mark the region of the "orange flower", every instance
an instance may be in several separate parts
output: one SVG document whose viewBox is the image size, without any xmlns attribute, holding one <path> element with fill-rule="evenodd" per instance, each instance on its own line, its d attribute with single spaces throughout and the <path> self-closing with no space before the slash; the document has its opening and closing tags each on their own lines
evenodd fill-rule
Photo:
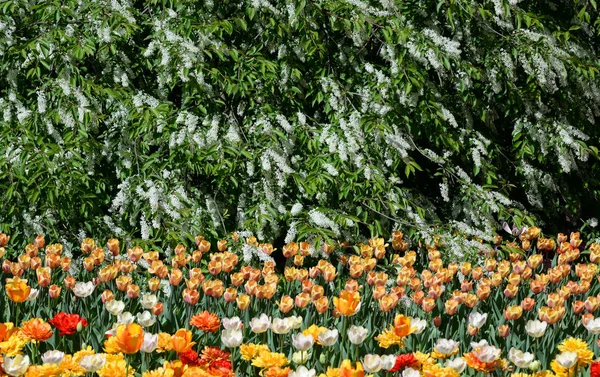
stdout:
<svg viewBox="0 0 600 377">
<path fill-rule="evenodd" d="M 34 318 L 24 322 L 21 327 L 22 332 L 27 338 L 38 341 L 44 342 L 49 339 L 52 335 L 52 330 L 50 324 L 39 318 Z"/>
<path fill-rule="evenodd" d="M 341 363 L 340 368 L 340 376 L 343 377 L 364 377 L 365 375 L 362 365 L 360 362 L 356 362 L 356 368 L 352 367 L 351 362 L 351 361 L 346 359 Z"/>
<path fill-rule="evenodd" d="M 465 360 L 467 365 L 471 368 L 476 370 L 489 373 L 495 369 L 496 363 L 494 362 L 488 363 L 480 361 L 472 351 L 463 355 L 463 359 Z"/>
<path fill-rule="evenodd" d="M 24 302 L 28 298 L 32 288 L 27 285 L 27 280 L 18 278 L 20 277 L 16 277 L 14 278 L 5 279 L 7 283 L 5 287 L 6 293 L 10 299 L 14 302 L 19 303 Z"/>
<path fill-rule="evenodd" d="M 218 330 L 220 326 L 220 321 L 217 315 L 214 314 L 207 311 L 201 313 L 193 316 L 190 321 L 190 325 L 194 326 L 203 331 L 208 332 L 214 332 Z"/>
<path fill-rule="evenodd" d="M 141 326 L 135 323 L 132 323 L 128 325 L 119 325 L 116 331 L 116 337 L 117 343 L 121 351 L 126 354 L 132 354 L 137 353 L 140 349 L 143 343 L 144 339 L 144 332 Z"/>
<path fill-rule="evenodd" d="M 405 337 L 414 332 L 414 328 L 411 328 L 410 323 L 410 318 L 405 316 L 401 314 L 400 314 L 395 317 L 394 322 L 394 330 L 397 336 L 401 337 Z"/>
<path fill-rule="evenodd" d="M 179 329 L 171 338 L 172 346 L 174 351 L 178 353 L 183 353 L 191 349 L 194 344 L 197 344 L 191 341 L 192 339 L 192 335 L 191 331 L 183 329 Z"/>
<path fill-rule="evenodd" d="M 334 305 L 342 315 L 347 316 L 351 316 L 357 313 L 360 308 L 360 294 L 357 292 L 350 292 L 346 290 L 342 290 L 339 297 L 334 297 L 333 300 Z"/>
</svg>

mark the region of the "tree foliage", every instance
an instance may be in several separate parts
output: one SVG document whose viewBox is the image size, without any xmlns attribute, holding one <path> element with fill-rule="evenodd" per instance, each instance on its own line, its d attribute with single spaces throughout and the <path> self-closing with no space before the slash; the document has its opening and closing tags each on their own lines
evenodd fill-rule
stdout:
<svg viewBox="0 0 600 377">
<path fill-rule="evenodd" d="M 456 253 L 479 246 L 477 239 L 492 239 L 501 220 L 520 225 L 537 223 L 552 232 L 582 225 L 600 210 L 598 150 L 600 103 L 598 50 L 600 24 L 596 1 L 443 0 L 437 1 L 350 0 L 314 1 L 56 0 L 44 1 L 0 0 L 0 156 L 1 228 L 23 242 L 36 232 L 60 239 L 71 232 L 94 237 L 120 236 L 135 239 L 172 242 L 201 233 L 210 236 L 232 231 L 250 231 L 262 239 L 285 241 L 309 239 L 358 239 L 402 229 L 410 236 L 445 238 Z"/>
</svg>

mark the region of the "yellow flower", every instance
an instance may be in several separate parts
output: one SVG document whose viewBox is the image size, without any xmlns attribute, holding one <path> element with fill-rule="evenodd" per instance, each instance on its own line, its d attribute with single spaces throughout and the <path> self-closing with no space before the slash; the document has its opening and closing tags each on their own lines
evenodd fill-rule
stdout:
<svg viewBox="0 0 600 377">
<path fill-rule="evenodd" d="M 68 371 L 71 373 L 64 373 L 65 375 L 82 376 L 85 374 L 85 369 L 76 362 L 71 355 L 65 355 L 59 366 L 63 371 Z"/>
<path fill-rule="evenodd" d="M 29 367 L 24 377 L 60 377 L 63 372 L 62 368 L 56 364 L 45 364 L 40 366 L 34 365 Z"/>
<path fill-rule="evenodd" d="M 589 348 L 587 342 L 572 337 L 564 340 L 557 348 L 562 352 L 574 352 L 577 354 L 578 358 L 577 364 L 579 367 L 591 364 L 594 354 Z"/>
<path fill-rule="evenodd" d="M 426 366 L 423 370 L 423 377 L 461 377 L 454 369 L 447 367 L 442 367 L 437 364 Z"/>
<path fill-rule="evenodd" d="M 101 369 L 97 371 L 98 376 L 103 377 L 134 377 L 134 369 L 130 366 L 126 371 L 127 365 L 126 361 L 122 358 L 115 358 L 113 355 L 107 355 L 107 359 L 105 365 Z"/>
<path fill-rule="evenodd" d="M 77 352 L 73 355 L 73 360 L 78 363 L 79 363 L 84 356 L 93 355 L 95 354 L 95 352 L 91 346 L 89 346 L 85 349 L 81 350 Z"/>
<path fill-rule="evenodd" d="M 158 335 L 158 346 L 156 351 L 159 353 L 173 350 L 171 338 L 170 334 L 164 332 L 160 332 Z"/>
<path fill-rule="evenodd" d="M 326 373 L 320 374 L 319 377 L 341 377 L 341 372 L 340 368 L 334 368 L 328 367 Z"/>
<path fill-rule="evenodd" d="M 418 363 L 413 367 L 420 368 L 425 368 L 426 366 L 430 366 L 436 363 L 436 360 L 431 357 L 430 354 L 424 353 L 417 351 L 413 353 L 413 354 Z"/>
<path fill-rule="evenodd" d="M 21 331 L 17 330 L 9 339 L 3 342 L 0 342 L 0 354 L 11 357 L 21 353 L 22 348 L 29 342 L 29 339 L 22 335 Z"/>
<path fill-rule="evenodd" d="M 262 352 L 267 351 L 268 353 L 269 349 L 267 345 L 260 344 L 256 344 L 250 343 L 252 344 L 242 344 L 240 347 L 240 352 L 243 360 L 251 360 L 257 356 Z"/>
<path fill-rule="evenodd" d="M 171 369 L 166 368 L 162 367 L 159 367 L 159 368 L 149 371 L 143 373 L 143 377 L 173 377 L 175 372 Z"/>
<path fill-rule="evenodd" d="M 263 369 L 277 366 L 282 367 L 288 364 L 289 362 L 285 355 L 283 353 L 279 353 L 267 351 L 264 351 L 259 354 L 260 355 L 252 360 L 252 365 Z"/>
<path fill-rule="evenodd" d="M 114 336 L 110 336 L 104 343 L 104 351 L 108 354 L 116 354 L 120 352 L 120 348 L 116 337 Z"/>
<path fill-rule="evenodd" d="M 383 332 L 374 339 L 379 342 L 379 346 L 386 349 L 393 345 L 397 345 L 401 348 L 404 348 L 404 343 L 403 338 L 397 335 L 393 326 Z"/>
</svg>

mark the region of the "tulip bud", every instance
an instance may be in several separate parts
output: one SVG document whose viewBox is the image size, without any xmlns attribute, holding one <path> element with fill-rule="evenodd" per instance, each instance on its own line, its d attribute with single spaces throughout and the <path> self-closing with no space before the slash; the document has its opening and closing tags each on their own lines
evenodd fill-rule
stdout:
<svg viewBox="0 0 600 377">
<path fill-rule="evenodd" d="M 510 334 L 510 328 L 506 325 L 505 324 L 498 327 L 498 331 L 500 336 L 505 338 L 509 336 Z"/>
<path fill-rule="evenodd" d="M 437 316 L 436 316 L 433 321 L 435 326 L 438 327 L 440 327 L 442 323 L 442 321 L 441 317 Z"/>
<path fill-rule="evenodd" d="M 152 308 L 152 313 L 156 316 L 158 316 L 163 313 L 164 309 L 164 304 L 160 302 L 157 302 Z"/>
<path fill-rule="evenodd" d="M 78 322 L 77 326 L 76 330 L 77 328 L 77 332 L 81 332 L 83 329 L 84 328 L 82 323 L 80 322 L 82 321 Z"/>
<path fill-rule="evenodd" d="M 539 360 L 533 360 L 529 365 L 529 369 L 534 372 L 536 372 L 541 368 L 541 364 Z"/>
</svg>

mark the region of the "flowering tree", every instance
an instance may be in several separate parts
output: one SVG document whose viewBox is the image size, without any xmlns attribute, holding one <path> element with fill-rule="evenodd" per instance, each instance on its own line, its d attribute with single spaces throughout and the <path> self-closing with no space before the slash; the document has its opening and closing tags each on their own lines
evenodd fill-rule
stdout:
<svg viewBox="0 0 600 377">
<path fill-rule="evenodd" d="M 253 0 L 244 2 L 125 0 L 31 2 L 12 0 L 0 2 L 0 189 L 2 193 L 1 228 L 11 233 L 15 242 L 38 232 L 57 238 L 80 226 L 79 235 L 112 236 L 171 241 L 201 233 L 215 235 L 236 230 L 253 232 L 260 239 L 354 239 L 374 235 L 386 236 L 398 228 L 418 237 L 442 237 L 456 254 L 482 246 L 477 239 L 492 240 L 500 220 L 520 224 L 545 223 L 564 225 L 565 215 L 579 227 L 599 210 L 598 119 L 600 108 L 597 50 L 600 25 L 595 0 L 564 1 L 560 3 L 510 1 L 286 1 Z"/>
</svg>

